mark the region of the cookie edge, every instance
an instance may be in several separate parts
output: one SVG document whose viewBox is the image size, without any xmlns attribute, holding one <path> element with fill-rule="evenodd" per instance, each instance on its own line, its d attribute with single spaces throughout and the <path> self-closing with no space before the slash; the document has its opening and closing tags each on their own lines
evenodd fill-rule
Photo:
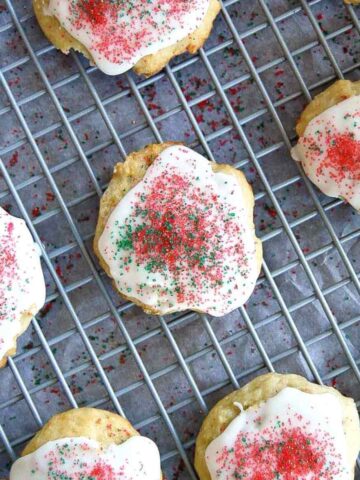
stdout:
<svg viewBox="0 0 360 480">
<path fill-rule="evenodd" d="M 33 453 L 46 443 L 64 438 L 85 437 L 100 442 L 104 447 L 112 443 L 121 444 L 129 438 L 139 434 L 129 421 L 117 414 L 103 410 L 87 407 L 74 409 L 54 415 L 29 442 L 20 455 L 23 456 Z M 106 424 L 110 423 L 114 428 L 110 429 L 106 428 Z M 103 423 L 103 428 L 99 427 Z"/>
<path fill-rule="evenodd" d="M 313 119 L 328 109 L 353 96 L 360 95 L 360 81 L 342 80 L 338 80 L 326 89 L 314 97 L 314 98 L 305 108 L 302 112 L 296 124 L 296 132 L 299 138 L 303 136 L 308 125 Z"/>
<path fill-rule="evenodd" d="M 32 319 L 38 312 L 36 305 L 31 305 L 29 309 L 23 312 L 19 320 L 20 324 L 20 328 L 18 333 L 14 336 L 13 341 L 13 346 L 5 352 L 3 356 L 0 359 L 0 368 L 6 367 L 9 358 L 16 354 L 17 350 L 17 342 L 19 338 L 28 328 L 31 323 Z"/>
</svg>

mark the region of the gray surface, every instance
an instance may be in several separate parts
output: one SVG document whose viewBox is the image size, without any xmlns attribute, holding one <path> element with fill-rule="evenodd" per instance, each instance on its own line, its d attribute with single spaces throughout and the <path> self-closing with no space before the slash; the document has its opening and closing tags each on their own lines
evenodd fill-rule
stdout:
<svg viewBox="0 0 360 480">
<path fill-rule="evenodd" d="M 29 0 L 0 0 L 0 150 L 3 176 L 0 180 L 0 204 L 26 219 L 42 245 L 48 290 L 47 305 L 20 340 L 18 353 L 0 373 L 0 475 L 7 475 L 10 462 L 49 416 L 77 405 L 92 405 L 124 413 L 145 434 L 157 441 L 162 453 L 164 470 L 169 478 L 192 478 L 193 443 L 205 412 L 226 393 L 266 370 L 301 373 L 309 378 L 335 386 L 360 402 L 359 263 L 360 217 L 342 201 L 326 198 L 307 183 L 289 155 L 290 141 L 294 141 L 294 123 L 306 102 L 336 77 L 359 79 L 360 51 L 359 10 L 344 6 L 341 0 L 291 0 L 227 1 L 204 50 L 197 55 L 178 58 L 162 73 L 146 81 L 131 74 L 113 78 L 106 77 L 75 54 L 65 57 L 49 46 L 35 22 Z M 264 243 L 265 257 L 264 268 L 255 291 L 245 308 L 217 320 L 189 313 L 160 319 L 144 315 L 139 309 L 120 300 L 94 260 L 91 244 L 97 214 L 98 198 L 109 179 L 114 163 L 123 159 L 125 153 L 162 139 L 184 141 L 209 157 L 241 166 L 256 192 L 256 227 Z"/>
</svg>

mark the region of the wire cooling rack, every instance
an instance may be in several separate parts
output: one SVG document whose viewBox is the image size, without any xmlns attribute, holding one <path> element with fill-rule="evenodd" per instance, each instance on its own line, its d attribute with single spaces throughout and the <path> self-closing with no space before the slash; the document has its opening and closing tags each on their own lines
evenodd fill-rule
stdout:
<svg viewBox="0 0 360 480">
<path fill-rule="evenodd" d="M 105 77 L 74 53 L 66 58 L 46 42 L 35 22 L 30 2 L 2 0 L 0 4 L 1 65 L 0 76 L 1 173 L 0 192 L 1 205 L 25 219 L 41 249 L 48 290 L 47 304 L 20 340 L 18 352 L 0 373 L 0 472 L 4 477 L 23 446 L 53 413 L 84 404 L 111 409 L 129 418 L 145 434 L 153 437 L 160 446 L 164 470 L 168 478 L 196 478 L 192 463 L 195 438 L 203 417 L 216 400 L 256 375 L 268 371 L 295 371 L 321 383 L 337 386 L 360 402 L 359 263 L 360 218 L 343 201 L 326 198 L 313 188 L 289 156 L 296 117 L 312 96 L 337 78 L 358 78 L 360 62 L 359 11 L 339 0 L 293 0 L 224 1 L 213 34 L 198 56 L 181 56 L 157 76 L 144 80 L 130 73 L 116 78 Z M 212 159 L 230 162 L 243 169 L 253 184 L 256 197 L 256 226 L 265 248 L 263 271 L 249 304 L 221 320 L 191 313 L 163 318 L 149 317 L 116 296 L 94 259 L 91 246 L 99 198 L 109 180 L 113 164 L 135 148 L 169 139 L 182 140 Z"/>
</svg>

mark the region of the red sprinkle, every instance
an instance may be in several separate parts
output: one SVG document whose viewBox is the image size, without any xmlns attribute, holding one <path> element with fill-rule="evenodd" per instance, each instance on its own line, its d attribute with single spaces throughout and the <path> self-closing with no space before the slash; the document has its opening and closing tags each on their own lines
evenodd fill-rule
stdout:
<svg viewBox="0 0 360 480">
<path fill-rule="evenodd" d="M 115 473 L 113 469 L 110 465 L 98 463 L 91 471 L 89 474 L 89 478 L 93 480 L 116 480 L 118 477 Z"/>
<path fill-rule="evenodd" d="M 14 153 L 11 158 L 9 162 L 10 167 L 11 167 L 15 166 L 18 162 L 19 156 L 18 152 L 14 152 Z"/>
<path fill-rule="evenodd" d="M 106 22 L 106 15 L 110 10 L 112 6 L 102 0 L 81 0 L 77 6 L 82 10 L 84 15 L 88 21 L 95 25 L 104 25 Z"/>
<path fill-rule="evenodd" d="M 91 39 L 90 51 L 95 51 L 111 62 L 115 64 L 131 61 L 143 47 L 147 47 L 157 42 L 161 44 L 162 38 L 168 38 L 176 29 L 185 30 L 187 26 L 185 22 L 190 9 L 194 9 L 194 26 L 202 19 L 198 18 L 198 0 L 139 0 L 135 1 L 113 0 L 78 0 L 69 2 L 69 19 L 75 31 L 86 31 Z"/>
<path fill-rule="evenodd" d="M 226 478 L 230 480 L 236 478 L 246 480 L 274 480 L 280 478 L 284 480 L 296 480 L 306 478 L 328 480 L 332 480 L 340 474 L 338 453 L 334 450 L 332 439 L 325 431 L 315 435 L 305 432 L 299 427 L 280 427 L 282 428 L 266 429 L 260 433 L 252 432 L 240 432 L 233 449 L 224 448 L 220 453 L 217 459 L 218 470 L 227 474 Z"/>
<path fill-rule="evenodd" d="M 13 313 L 15 310 L 15 306 L 11 300 L 10 302 L 6 293 L 12 290 L 14 286 L 19 280 L 18 269 L 18 265 L 16 256 L 14 232 L 14 224 L 10 221 L 7 226 L 7 234 L 2 235 L 1 239 L 0 260 L 0 276 L 2 283 L 0 290 L 0 325 L 6 321 L 13 321 L 14 317 Z M 0 335 L 0 347 L 3 343 L 3 339 Z M 3 325 L 2 328 L 6 328 Z"/>
<path fill-rule="evenodd" d="M 354 139 L 352 135 L 345 133 L 330 137 L 327 141 L 328 146 L 327 151 L 327 160 L 324 165 L 321 165 L 320 168 L 327 167 L 332 171 L 332 177 L 338 181 L 343 180 L 346 176 L 350 175 L 353 179 L 360 180 L 360 141 Z"/>
<path fill-rule="evenodd" d="M 185 272 L 191 272 L 192 280 L 197 286 L 207 282 L 212 285 L 220 285 L 223 280 L 222 264 L 227 255 L 236 256 L 239 260 L 239 264 L 244 264 L 244 253 L 238 224 L 234 222 L 228 212 L 223 210 L 223 206 L 215 193 L 210 192 L 205 196 L 200 189 L 192 187 L 188 180 L 176 174 L 169 173 L 157 178 L 153 184 L 150 192 L 143 201 L 139 201 L 135 207 L 137 216 L 143 219 L 143 223 L 132 232 L 132 246 L 136 254 L 136 260 L 147 266 L 148 271 L 163 271 L 167 268 L 178 281 L 177 296 L 178 301 L 184 301 L 186 289 L 181 280 Z M 234 246 L 224 247 L 221 242 L 223 236 L 240 239 Z M 221 212 L 216 223 L 214 216 L 215 211 Z M 196 288 L 194 292 L 187 292 L 187 295 L 195 295 Z"/>
</svg>

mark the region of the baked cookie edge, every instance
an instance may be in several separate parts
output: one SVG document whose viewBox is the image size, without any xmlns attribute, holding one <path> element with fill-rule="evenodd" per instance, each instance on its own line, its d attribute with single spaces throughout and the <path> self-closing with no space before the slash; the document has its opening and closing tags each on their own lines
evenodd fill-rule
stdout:
<svg viewBox="0 0 360 480">
<path fill-rule="evenodd" d="M 296 132 L 299 137 L 304 135 L 307 125 L 316 117 L 328 109 L 349 98 L 356 95 L 360 95 L 360 81 L 353 82 L 349 80 L 338 80 L 329 87 L 314 97 L 314 98 L 305 108 L 302 112 L 296 124 Z"/>
<path fill-rule="evenodd" d="M 117 414 L 99 409 L 84 407 L 85 408 L 73 409 L 57 414 L 50 419 L 35 436 L 31 439 L 22 452 L 22 456 L 32 453 L 48 442 L 63 438 L 84 437 L 97 441 L 103 445 L 106 446 L 112 443 L 120 444 L 124 442 L 132 436 L 139 434 L 130 423 L 129 421 Z M 111 428 L 107 427 L 110 423 Z"/>
</svg>

